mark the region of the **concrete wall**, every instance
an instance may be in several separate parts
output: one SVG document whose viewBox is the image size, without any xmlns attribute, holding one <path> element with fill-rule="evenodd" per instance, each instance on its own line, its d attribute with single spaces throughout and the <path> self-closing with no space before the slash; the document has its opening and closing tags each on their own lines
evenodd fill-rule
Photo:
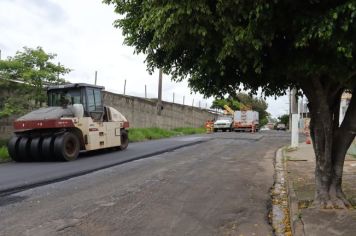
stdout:
<svg viewBox="0 0 356 236">
<path fill-rule="evenodd" d="M 158 117 L 156 110 L 156 101 L 147 99 L 116 94 L 108 92 L 103 92 L 103 98 L 104 104 L 115 108 L 123 114 L 128 119 L 131 128 L 138 128 L 157 127 L 167 129 L 171 129 L 181 127 L 199 127 L 203 126 L 206 120 L 214 118 L 214 115 L 205 110 L 189 106 L 185 106 L 178 104 L 163 102 L 163 107 L 162 114 Z M 12 124 L 16 117 L 12 117 L 4 119 L 0 119 L 0 139 L 6 139 L 11 137 L 13 131 Z"/>
<path fill-rule="evenodd" d="M 113 107 L 120 111 L 129 121 L 131 127 L 143 128 L 150 127 L 157 127 L 167 129 L 171 129 L 179 127 L 199 127 L 203 126 L 206 120 L 214 118 L 214 115 L 205 110 L 189 106 L 185 106 L 178 104 L 163 102 L 163 109 L 161 115 L 157 115 L 156 108 L 156 101 L 142 98 L 121 95 L 108 92 L 104 92 L 103 97 L 105 104 Z"/>
</svg>

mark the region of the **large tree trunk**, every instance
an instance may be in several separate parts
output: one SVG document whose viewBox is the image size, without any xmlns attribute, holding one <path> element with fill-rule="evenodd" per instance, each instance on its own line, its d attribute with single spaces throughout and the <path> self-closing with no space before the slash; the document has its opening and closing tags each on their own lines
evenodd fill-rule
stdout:
<svg viewBox="0 0 356 236">
<path fill-rule="evenodd" d="M 353 96 L 343 122 L 339 127 L 339 112 L 341 95 L 344 89 L 335 87 L 328 84 L 323 84 L 321 79 L 312 81 L 309 87 L 304 87 L 303 90 L 308 98 L 309 102 L 309 108 L 311 116 L 310 128 L 316 160 L 315 177 L 316 190 L 315 193 L 314 205 L 323 208 L 344 208 L 350 206 L 342 190 L 342 181 L 343 167 L 346 153 L 352 142 L 355 137 L 356 125 L 356 96 Z M 355 88 L 353 92 L 355 95 Z"/>
</svg>

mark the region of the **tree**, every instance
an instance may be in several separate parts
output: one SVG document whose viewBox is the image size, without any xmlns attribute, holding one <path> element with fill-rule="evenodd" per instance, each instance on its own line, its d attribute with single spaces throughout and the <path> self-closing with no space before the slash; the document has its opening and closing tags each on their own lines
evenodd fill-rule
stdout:
<svg viewBox="0 0 356 236">
<path fill-rule="evenodd" d="M 0 113 L 0 117 L 9 116 L 13 114 L 21 114 L 32 106 L 37 107 L 46 101 L 46 95 L 44 89 L 44 85 L 57 84 L 61 84 L 65 82 L 65 80 L 59 76 L 69 73 L 70 69 L 66 68 L 60 64 L 56 65 L 52 60 L 56 58 L 56 54 L 47 53 L 40 47 L 33 49 L 24 47 L 24 51 L 17 51 L 14 57 L 9 57 L 5 60 L 0 60 L 0 80 L 1 90 L 3 95 L 0 104 L 2 109 Z M 21 96 L 16 96 L 16 94 L 21 94 Z M 32 100 L 35 104 L 30 104 Z"/>
<path fill-rule="evenodd" d="M 283 115 L 279 117 L 278 116 L 279 123 L 282 123 L 286 125 L 287 127 L 289 123 L 289 115 L 287 114 L 285 114 Z"/>
<path fill-rule="evenodd" d="M 122 29 L 126 44 L 135 47 L 135 52 L 147 54 L 146 60 L 149 71 L 159 68 L 172 75 L 173 79 L 177 81 L 187 78 L 192 89 L 208 96 L 215 95 L 233 94 L 243 86 L 253 92 L 261 88 L 265 95 L 283 95 L 288 87 L 295 87 L 304 93 L 308 99 L 311 116 L 310 126 L 316 158 L 316 191 L 314 204 L 324 208 L 350 206 L 341 188 L 344 159 L 346 152 L 356 134 L 356 96 L 352 97 L 347 113 L 341 125 L 339 125 L 339 107 L 341 95 L 346 89 L 355 94 L 356 88 L 356 63 L 355 59 L 356 27 L 355 21 L 356 13 L 356 4 L 354 0 L 338 1 L 334 0 L 318 1 L 261 1 L 255 0 L 245 1 L 199 0 L 166 1 L 136 0 L 131 1 L 117 0 L 104 0 L 105 3 L 114 4 L 116 12 L 122 16 L 113 24 Z"/>
<path fill-rule="evenodd" d="M 215 99 L 212 104 L 211 108 L 224 109 L 225 109 L 224 106 L 226 105 L 230 107 L 231 109 L 236 110 L 240 110 L 241 108 L 241 106 L 239 102 L 238 101 L 231 98 L 224 99 L 224 98 L 222 99 Z"/>
</svg>

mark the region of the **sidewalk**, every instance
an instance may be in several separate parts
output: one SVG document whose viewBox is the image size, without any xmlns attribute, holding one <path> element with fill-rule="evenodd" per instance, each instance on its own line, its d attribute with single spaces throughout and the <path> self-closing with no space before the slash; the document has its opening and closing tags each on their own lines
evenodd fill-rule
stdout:
<svg viewBox="0 0 356 236">
<path fill-rule="evenodd" d="M 291 221 L 295 231 L 294 236 L 304 235 L 309 236 L 324 236 L 335 235 L 352 236 L 356 235 L 356 208 L 351 210 L 322 210 L 309 207 L 313 201 L 315 186 L 314 170 L 315 168 L 315 157 L 312 145 L 301 143 L 297 151 L 285 151 L 284 155 L 286 162 L 289 196 Z M 356 158 L 348 155 L 345 159 L 343 181 L 343 189 L 349 200 L 354 207 L 356 206 Z"/>
</svg>

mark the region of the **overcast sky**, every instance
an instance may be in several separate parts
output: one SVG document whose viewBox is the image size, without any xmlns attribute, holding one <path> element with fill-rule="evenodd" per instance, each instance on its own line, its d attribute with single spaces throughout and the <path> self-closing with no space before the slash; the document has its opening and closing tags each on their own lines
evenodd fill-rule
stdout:
<svg viewBox="0 0 356 236">
<path fill-rule="evenodd" d="M 147 94 L 149 98 L 157 97 L 158 77 L 158 72 L 149 76 L 144 63 L 144 55 L 133 55 L 133 48 L 123 45 L 123 37 L 120 30 L 113 27 L 113 22 L 117 17 L 113 10 L 113 6 L 102 4 L 101 0 L 0 0 L 0 47 L 3 59 L 8 56 L 12 56 L 24 46 L 33 47 L 42 46 L 46 52 L 56 53 L 58 62 L 74 70 L 64 78 L 72 82 L 94 83 L 94 73 L 98 70 L 98 84 L 105 86 L 106 90 L 117 93 L 123 93 L 124 81 L 127 80 L 126 93 L 128 95 L 144 97 L 145 85 L 147 85 Z M 203 107 L 211 105 L 212 98 L 205 99 L 199 94 L 191 94 L 186 81 L 175 83 L 170 81 L 169 76 L 165 75 L 163 83 L 163 99 L 171 102 L 175 92 L 175 103 L 182 103 L 185 95 L 185 104 L 192 104 L 194 98 L 194 105 L 198 107 L 199 101 Z M 275 117 L 288 113 L 288 100 L 286 96 L 277 99 L 271 98 L 267 99 L 269 106 L 268 111 Z"/>
</svg>

